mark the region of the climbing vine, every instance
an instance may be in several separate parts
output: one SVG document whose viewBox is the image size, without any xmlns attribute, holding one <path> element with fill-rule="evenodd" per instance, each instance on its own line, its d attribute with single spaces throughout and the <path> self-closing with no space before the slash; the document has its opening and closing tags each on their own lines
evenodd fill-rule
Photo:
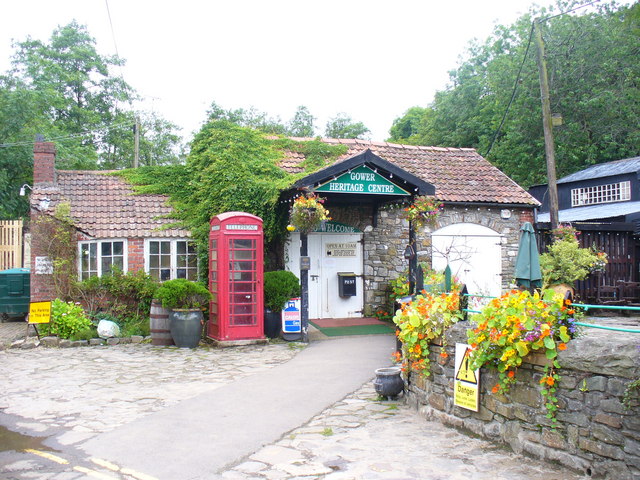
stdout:
<svg viewBox="0 0 640 480">
<path fill-rule="evenodd" d="M 274 240 L 285 234 L 289 208 L 278 204 L 279 195 L 300 177 L 327 165 L 347 151 L 346 145 L 328 145 L 318 139 L 309 141 L 297 141 L 285 138 L 269 136 L 254 129 L 239 126 L 227 121 L 220 120 L 207 123 L 194 138 L 185 166 L 150 167 L 117 172 L 137 187 L 138 193 L 151 193 L 168 195 L 174 211 L 172 217 L 177 221 L 171 225 L 183 227 L 190 230 L 200 250 L 206 252 L 210 218 L 226 211 L 243 211 L 263 218 L 266 241 Z M 304 171 L 298 174 L 290 174 L 277 165 L 287 151 L 303 154 L 306 159 L 303 164 Z"/>
<path fill-rule="evenodd" d="M 33 243 L 32 248 L 50 259 L 53 267 L 53 280 L 56 296 L 65 300 L 73 299 L 75 283 L 77 278 L 77 254 L 76 231 L 73 226 L 70 216 L 70 203 L 61 201 L 55 208 L 53 215 L 49 215 L 42 213 L 33 217 L 31 228 Z"/>
</svg>

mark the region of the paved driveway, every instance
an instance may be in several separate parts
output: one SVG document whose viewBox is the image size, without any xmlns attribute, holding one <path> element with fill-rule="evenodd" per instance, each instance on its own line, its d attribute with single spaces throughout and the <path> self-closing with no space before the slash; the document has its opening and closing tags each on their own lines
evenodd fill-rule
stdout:
<svg viewBox="0 0 640 480">
<path fill-rule="evenodd" d="M 0 435 L 0 478 L 69 480 L 87 478 L 150 480 L 179 479 L 395 479 L 576 479 L 581 477 L 539 462 L 523 459 L 491 445 L 419 418 L 415 412 L 394 402 L 379 402 L 370 382 L 375 367 L 388 365 L 394 342 L 393 336 L 339 338 L 316 342 L 301 350 L 295 343 L 215 349 L 199 348 L 194 350 L 135 345 L 62 349 L 0 350 L 0 424 L 20 433 L 44 437 L 43 441 L 29 444 Z"/>
</svg>

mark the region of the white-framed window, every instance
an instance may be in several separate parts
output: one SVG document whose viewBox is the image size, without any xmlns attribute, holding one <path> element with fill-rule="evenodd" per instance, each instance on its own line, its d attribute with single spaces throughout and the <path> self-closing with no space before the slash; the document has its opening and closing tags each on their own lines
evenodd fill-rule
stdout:
<svg viewBox="0 0 640 480">
<path fill-rule="evenodd" d="M 630 200 L 631 194 L 630 181 L 572 189 L 571 196 L 572 207 L 582 206 Z"/>
<path fill-rule="evenodd" d="M 85 241 L 79 242 L 79 263 L 78 267 L 80 280 L 84 280 L 94 276 L 99 276 L 110 275 L 113 268 L 117 268 L 123 272 L 127 272 L 127 255 L 125 254 L 127 247 L 126 240 L 119 239 L 115 240 L 105 240 Z"/>
<path fill-rule="evenodd" d="M 145 271 L 153 278 L 159 281 L 164 281 L 179 278 L 183 278 L 194 281 L 197 280 L 198 274 L 196 246 L 192 241 L 183 239 L 147 239 L 145 242 Z"/>
</svg>

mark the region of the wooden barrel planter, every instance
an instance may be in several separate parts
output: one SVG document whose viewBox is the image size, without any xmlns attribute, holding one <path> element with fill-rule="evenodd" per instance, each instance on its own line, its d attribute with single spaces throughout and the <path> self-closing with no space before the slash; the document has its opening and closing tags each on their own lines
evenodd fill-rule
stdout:
<svg viewBox="0 0 640 480">
<path fill-rule="evenodd" d="M 160 301 L 153 299 L 150 310 L 150 330 L 152 345 L 165 346 L 170 346 L 175 344 L 171 334 L 169 316 L 171 310 L 163 308 Z"/>
</svg>

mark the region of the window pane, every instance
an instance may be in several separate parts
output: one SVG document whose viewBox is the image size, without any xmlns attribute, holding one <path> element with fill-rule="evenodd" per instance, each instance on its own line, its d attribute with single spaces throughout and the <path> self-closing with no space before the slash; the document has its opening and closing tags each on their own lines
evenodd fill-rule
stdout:
<svg viewBox="0 0 640 480">
<path fill-rule="evenodd" d="M 161 267 L 166 268 L 170 268 L 171 264 L 170 260 L 170 256 L 166 255 L 162 255 L 160 259 L 160 263 Z"/>
<path fill-rule="evenodd" d="M 187 253 L 195 255 L 196 253 L 196 247 L 195 243 L 191 242 L 188 242 L 187 245 Z"/>
<path fill-rule="evenodd" d="M 191 281 L 196 281 L 197 279 L 197 270 L 193 269 L 189 269 L 187 272 L 187 279 Z"/>
<path fill-rule="evenodd" d="M 157 241 L 151 241 L 150 243 L 149 241 L 150 250 L 150 254 L 158 254 L 159 252 L 159 242 Z"/>
<path fill-rule="evenodd" d="M 111 270 L 111 258 L 107 257 L 103 257 L 101 262 L 102 270 L 102 275 L 104 276 L 111 275 L 112 271 Z"/>
<path fill-rule="evenodd" d="M 182 268 L 178 268 L 176 271 L 176 278 L 185 279 L 186 279 L 186 273 L 187 273 L 186 269 Z"/>
<path fill-rule="evenodd" d="M 112 265 L 122 271 L 124 271 L 124 264 L 123 257 L 114 257 L 113 260 Z"/>
<path fill-rule="evenodd" d="M 250 250 L 236 250 L 235 253 L 235 259 L 246 260 L 250 260 L 254 258 L 255 252 L 256 251 Z"/>
<path fill-rule="evenodd" d="M 123 250 L 124 242 L 113 242 L 113 255 L 117 255 L 122 256 L 123 254 Z"/>
<path fill-rule="evenodd" d="M 186 242 L 182 241 L 178 241 L 177 243 L 176 241 L 177 254 L 185 254 L 186 252 Z"/>
<path fill-rule="evenodd" d="M 109 242 L 103 242 L 101 245 L 101 255 L 104 256 L 108 256 L 112 255 L 112 244 Z"/>
<path fill-rule="evenodd" d="M 160 279 L 161 281 L 165 281 L 170 279 L 170 269 L 161 269 L 160 272 Z"/>
<path fill-rule="evenodd" d="M 161 243 L 161 253 L 164 254 L 170 254 L 170 242 L 168 241 L 164 241 L 162 242 Z"/>
<path fill-rule="evenodd" d="M 233 239 L 232 242 L 232 248 L 239 249 L 253 249 L 255 240 L 247 239 Z"/>
</svg>

